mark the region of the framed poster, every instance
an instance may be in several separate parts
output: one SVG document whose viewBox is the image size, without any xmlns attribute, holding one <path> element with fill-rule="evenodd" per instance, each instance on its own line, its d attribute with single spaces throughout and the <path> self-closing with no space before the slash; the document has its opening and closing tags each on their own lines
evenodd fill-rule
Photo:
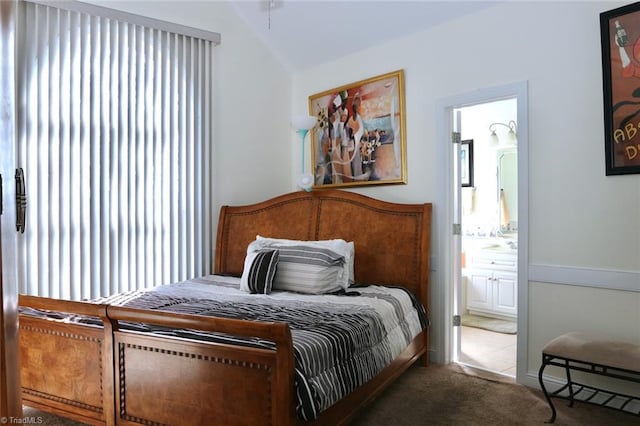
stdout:
<svg viewBox="0 0 640 426">
<path fill-rule="evenodd" d="M 325 91 L 309 97 L 309 107 L 311 115 L 318 117 L 318 123 L 311 133 L 311 154 L 315 188 L 407 183 L 406 160 L 404 94 L 404 78 L 403 71 L 399 70 Z"/>
<path fill-rule="evenodd" d="M 473 139 L 461 141 L 461 147 L 460 151 L 461 161 L 461 187 L 473 187 L 473 170 L 474 172 L 473 163 Z"/>
<path fill-rule="evenodd" d="M 606 175 L 635 174 L 640 173 L 640 3 L 636 3 L 600 13 L 600 21 L 603 77 Z"/>
</svg>

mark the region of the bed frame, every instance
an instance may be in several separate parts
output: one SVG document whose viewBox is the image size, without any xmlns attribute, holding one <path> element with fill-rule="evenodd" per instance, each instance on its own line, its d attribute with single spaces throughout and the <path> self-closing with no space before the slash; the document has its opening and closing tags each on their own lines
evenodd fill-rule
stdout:
<svg viewBox="0 0 640 426">
<path fill-rule="evenodd" d="M 288 324 L 226 319 L 158 312 L 81 302 L 75 302 L 20 295 L 19 306 L 95 316 L 102 319 L 103 327 L 65 323 L 21 315 L 19 319 L 22 399 L 23 404 L 91 424 L 123 425 L 140 423 L 150 425 L 244 424 L 275 425 L 313 424 L 297 418 L 295 412 L 293 344 Z M 355 242 L 355 276 L 357 282 L 400 285 L 411 289 L 428 308 L 431 204 L 401 204 L 385 202 L 354 193 L 337 190 L 294 192 L 252 205 L 221 208 L 218 225 L 214 270 L 218 274 L 241 275 L 247 246 L 257 235 L 304 240 L 341 238 Z M 314 424 L 345 424 L 420 357 L 427 363 L 428 333 L 426 329 L 380 374 L 322 413 Z M 119 322 L 124 320 L 266 338 L 276 343 L 275 351 L 139 333 L 119 329 Z"/>
</svg>

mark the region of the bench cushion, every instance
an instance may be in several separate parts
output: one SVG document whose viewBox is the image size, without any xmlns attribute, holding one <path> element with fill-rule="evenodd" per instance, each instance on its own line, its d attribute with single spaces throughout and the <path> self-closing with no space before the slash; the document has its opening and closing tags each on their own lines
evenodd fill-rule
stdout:
<svg viewBox="0 0 640 426">
<path fill-rule="evenodd" d="M 604 336 L 600 336 L 582 332 L 571 332 L 557 337 L 549 342 L 543 349 L 543 353 L 548 355 L 605 366 L 628 370 L 636 372 L 640 372 L 640 345 L 624 342 L 614 340 Z"/>
</svg>

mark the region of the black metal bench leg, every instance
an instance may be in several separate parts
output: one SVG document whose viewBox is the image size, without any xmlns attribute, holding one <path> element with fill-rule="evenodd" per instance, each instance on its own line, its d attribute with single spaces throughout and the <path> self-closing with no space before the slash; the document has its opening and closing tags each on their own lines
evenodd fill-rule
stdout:
<svg viewBox="0 0 640 426">
<path fill-rule="evenodd" d="M 567 382 L 568 387 L 569 391 L 569 407 L 573 407 L 574 401 L 574 396 L 572 383 L 570 371 L 569 362 L 568 360 L 565 360 L 565 366 Z"/>
<path fill-rule="evenodd" d="M 538 377 L 541 388 L 548 403 L 551 409 L 552 414 L 549 420 L 544 423 L 554 423 L 556 416 L 556 410 L 551 398 L 544 384 L 543 377 L 543 372 L 548 363 L 549 358 L 543 354 L 542 364 L 539 370 Z"/>
</svg>

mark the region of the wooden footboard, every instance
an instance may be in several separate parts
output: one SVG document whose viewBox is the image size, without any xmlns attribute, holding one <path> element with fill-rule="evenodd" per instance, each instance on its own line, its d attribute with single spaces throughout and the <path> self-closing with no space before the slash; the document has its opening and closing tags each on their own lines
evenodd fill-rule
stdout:
<svg viewBox="0 0 640 426">
<path fill-rule="evenodd" d="M 113 414 L 113 379 L 111 339 L 101 327 L 67 323 L 20 315 L 19 322 L 19 341 L 21 369 L 22 400 L 24 404 L 90 424 L 112 424 Z M 65 301 L 21 295 L 19 301 L 20 306 L 86 315 L 98 318 L 106 317 L 106 306 L 87 303 Z"/>
<path fill-rule="evenodd" d="M 267 323 L 155 312 L 110 306 L 107 310 L 114 330 L 117 424 L 176 425 L 230 424 L 263 425 L 291 425 L 295 422 L 293 345 L 288 325 L 283 323 Z M 140 322 L 164 326 L 219 332 L 237 336 L 257 337 L 276 343 L 275 350 L 187 340 L 182 338 L 164 337 L 117 329 L 118 320 Z"/>
<path fill-rule="evenodd" d="M 91 424 L 201 425 L 206 424 L 260 424 L 291 425 L 295 423 L 293 346 L 288 325 L 281 323 L 258 322 L 157 312 L 27 296 L 20 296 L 20 306 L 96 317 L 102 319 L 103 327 L 67 323 L 24 315 L 20 315 L 20 337 L 22 394 L 23 404 Z M 213 343 L 121 330 L 118 321 L 132 321 L 169 327 L 213 331 L 237 336 L 256 337 L 274 342 L 275 350 Z"/>
</svg>

